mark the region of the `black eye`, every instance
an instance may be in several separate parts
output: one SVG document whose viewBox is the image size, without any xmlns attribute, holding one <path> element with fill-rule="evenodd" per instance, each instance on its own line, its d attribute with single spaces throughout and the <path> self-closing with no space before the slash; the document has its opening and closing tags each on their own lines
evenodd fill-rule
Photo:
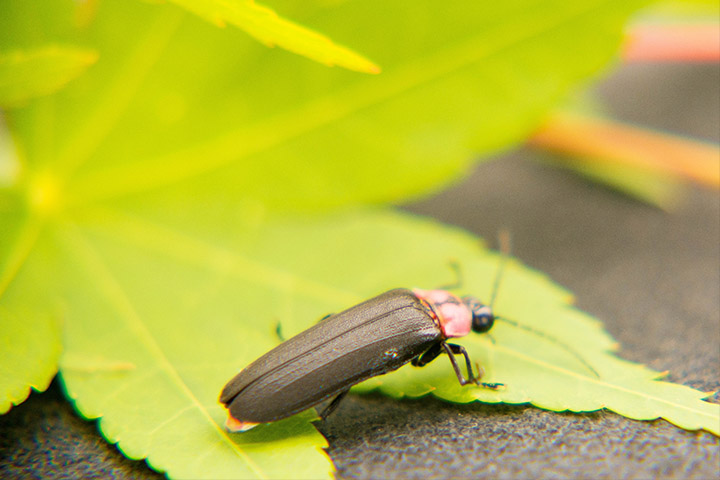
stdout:
<svg viewBox="0 0 720 480">
<path fill-rule="evenodd" d="M 472 330 L 478 333 L 483 333 L 488 331 L 492 328 L 495 319 L 493 314 L 489 309 L 489 307 L 486 307 L 488 311 L 475 314 L 473 314 L 472 326 Z"/>
<path fill-rule="evenodd" d="M 495 319 L 494 315 L 490 307 L 482 303 L 473 297 L 463 297 L 463 301 L 472 314 L 472 330 L 477 333 L 483 333 L 489 331 L 493 326 Z"/>
</svg>

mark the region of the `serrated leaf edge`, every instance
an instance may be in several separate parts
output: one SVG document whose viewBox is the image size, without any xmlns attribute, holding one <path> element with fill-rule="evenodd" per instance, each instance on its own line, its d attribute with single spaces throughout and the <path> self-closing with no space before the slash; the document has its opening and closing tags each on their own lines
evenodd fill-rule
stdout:
<svg viewBox="0 0 720 480">
<path fill-rule="evenodd" d="M 220 438 L 221 442 L 226 444 L 242 458 L 253 472 L 260 478 L 268 478 L 267 474 L 230 438 L 228 433 L 213 420 L 210 414 L 188 387 L 135 311 L 123 290 L 107 268 L 99 255 L 83 237 L 76 227 L 66 223 L 67 228 L 63 232 L 67 244 L 73 247 L 75 258 L 81 259 L 87 269 L 97 280 L 97 286 L 120 313 L 127 326 L 155 359 L 159 368 L 170 378 L 177 388 L 179 393 L 187 398 L 191 404 L 190 408 L 196 408 L 213 428 Z M 169 469 L 152 464 L 148 461 L 149 465 L 161 472 Z M 118 448 L 122 449 L 122 441 L 117 442 Z"/>
</svg>

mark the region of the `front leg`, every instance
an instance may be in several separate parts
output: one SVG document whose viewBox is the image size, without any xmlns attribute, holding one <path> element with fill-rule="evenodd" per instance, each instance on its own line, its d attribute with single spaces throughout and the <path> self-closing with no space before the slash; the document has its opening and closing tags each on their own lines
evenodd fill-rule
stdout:
<svg viewBox="0 0 720 480">
<path fill-rule="evenodd" d="M 480 382 L 481 374 L 476 377 L 473 372 L 472 365 L 468 354 L 465 348 L 459 345 L 443 342 L 440 344 L 442 347 L 448 355 L 459 382 L 463 386 L 472 383 L 490 389 L 497 390 L 504 386 L 504 384 L 498 383 L 490 383 Z M 457 363 L 454 356 L 457 354 L 462 354 L 465 358 L 468 375 L 467 379 L 464 378 Z"/>
</svg>

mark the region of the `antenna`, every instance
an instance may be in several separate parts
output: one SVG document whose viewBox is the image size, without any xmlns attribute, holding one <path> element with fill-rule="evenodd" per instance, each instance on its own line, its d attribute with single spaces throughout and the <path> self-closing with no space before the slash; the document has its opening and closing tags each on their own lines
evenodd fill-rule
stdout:
<svg viewBox="0 0 720 480">
<path fill-rule="evenodd" d="M 511 249 L 511 237 L 509 231 L 503 227 L 498 234 L 498 239 L 501 255 L 500 260 L 493 284 L 491 296 L 489 304 L 491 310 L 492 310 L 503 274 L 505 266 L 509 257 Z"/>
<path fill-rule="evenodd" d="M 504 317 L 495 316 L 495 320 L 500 320 L 518 328 L 525 330 L 555 343 L 573 356 L 598 378 L 600 378 L 600 376 L 596 370 L 579 354 L 565 343 L 560 341 L 554 337 L 521 323 Z"/>
<path fill-rule="evenodd" d="M 511 249 L 511 237 L 509 231 L 503 228 L 498 232 L 498 241 L 501 254 L 500 262 L 498 268 L 494 281 L 489 305 L 492 311 L 504 270 L 510 255 Z M 501 320 L 513 326 L 527 331 L 553 342 L 569 353 L 579 361 L 598 378 L 601 378 L 598 373 L 585 359 L 563 342 L 541 331 L 511 319 L 495 315 L 495 320 Z"/>
</svg>

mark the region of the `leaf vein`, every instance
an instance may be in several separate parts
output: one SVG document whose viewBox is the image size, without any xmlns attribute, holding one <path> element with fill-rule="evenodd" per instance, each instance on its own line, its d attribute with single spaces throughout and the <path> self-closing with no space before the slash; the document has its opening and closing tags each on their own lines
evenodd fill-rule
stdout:
<svg viewBox="0 0 720 480">
<path fill-rule="evenodd" d="M 4 295 L 12 282 L 16 278 L 18 274 L 31 252 L 38 239 L 42 226 L 42 221 L 35 217 L 31 217 L 25 223 L 12 249 L 7 256 L 6 268 L 0 274 L 0 298 Z"/>
<path fill-rule="evenodd" d="M 84 262 L 84 265 L 97 281 L 98 287 L 110 302 L 116 308 L 127 325 L 157 362 L 160 370 L 166 373 L 181 395 L 185 396 L 213 428 L 222 441 L 240 456 L 260 478 L 267 478 L 267 476 L 245 451 L 239 447 L 219 425 L 214 421 L 205 407 L 189 388 L 135 310 L 125 292 L 104 263 L 100 256 L 84 238 L 76 226 L 68 224 L 68 228 L 65 232 L 73 249 Z"/>
</svg>

